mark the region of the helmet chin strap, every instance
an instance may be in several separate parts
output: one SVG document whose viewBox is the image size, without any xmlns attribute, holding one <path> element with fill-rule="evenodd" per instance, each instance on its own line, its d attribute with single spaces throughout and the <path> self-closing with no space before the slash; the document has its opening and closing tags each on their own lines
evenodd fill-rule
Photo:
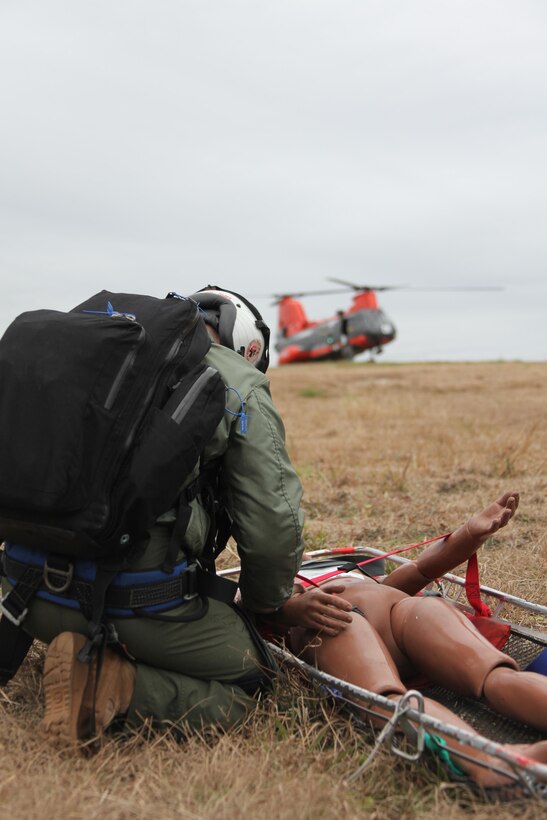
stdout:
<svg viewBox="0 0 547 820">
<path fill-rule="evenodd" d="M 206 326 L 207 331 L 212 341 L 217 344 L 222 345 L 223 343 L 221 339 L 218 331 L 207 321 Z M 243 357 L 245 356 L 245 350 L 244 346 L 242 346 L 234 352 L 236 352 Z"/>
<path fill-rule="evenodd" d="M 218 333 L 209 323 L 206 323 L 206 329 L 211 339 L 214 343 L 219 344 L 221 343 L 219 334 Z"/>
</svg>

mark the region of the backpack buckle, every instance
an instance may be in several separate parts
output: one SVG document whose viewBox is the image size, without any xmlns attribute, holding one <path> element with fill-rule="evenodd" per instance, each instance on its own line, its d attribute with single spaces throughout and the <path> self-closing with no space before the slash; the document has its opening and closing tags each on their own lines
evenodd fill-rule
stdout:
<svg viewBox="0 0 547 820">
<path fill-rule="evenodd" d="M 66 569 L 56 566 L 50 566 L 48 562 L 50 559 L 46 559 L 43 571 L 43 577 L 44 583 L 49 592 L 56 594 L 65 593 L 69 588 L 73 579 L 74 568 L 72 563 L 67 562 Z"/>
</svg>

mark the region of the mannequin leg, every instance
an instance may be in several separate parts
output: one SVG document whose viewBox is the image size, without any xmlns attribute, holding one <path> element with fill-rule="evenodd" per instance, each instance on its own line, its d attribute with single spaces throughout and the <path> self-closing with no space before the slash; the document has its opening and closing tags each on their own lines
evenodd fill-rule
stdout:
<svg viewBox="0 0 547 820">
<path fill-rule="evenodd" d="M 408 597 L 393 607 L 391 614 L 391 625 L 394 638 L 400 649 L 410 660 L 414 668 L 436 683 L 443 685 L 457 693 L 478 697 L 482 695 L 485 681 L 491 670 L 502 665 L 518 669 L 515 661 L 495 648 L 475 628 L 469 620 L 450 603 L 434 597 L 414 598 Z"/>
<path fill-rule="evenodd" d="M 547 677 L 533 673 L 520 672 L 514 660 L 496 649 L 478 632 L 467 618 L 447 602 L 434 598 L 408 598 L 393 606 L 391 613 L 391 623 L 395 640 L 417 670 L 425 674 L 432 680 L 460 693 L 477 697 L 484 696 L 491 707 L 503 714 L 530 725 L 542 731 L 547 731 Z"/>
<path fill-rule="evenodd" d="M 474 515 L 462 526 L 445 538 L 436 541 L 426 548 L 415 561 L 398 567 L 383 580 L 383 584 L 400 589 L 410 595 L 414 595 L 434 579 L 450 571 L 473 555 L 489 536 L 508 523 L 515 513 L 519 502 L 519 493 L 507 492 L 481 512 Z"/>
<path fill-rule="evenodd" d="M 292 629 L 290 635 L 291 645 L 294 651 L 307 661 L 328 673 L 394 701 L 398 700 L 406 691 L 388 651 L 380 636 L 365 618 L 355 616 L 353 622 L 341 633 L 335 637 L 327 637 L 301 629 Z M 456 759 L 457 765 L 478 783 L 484 786 L 497 786 L 507 782 L 506 778 L 478 764 L 494 765 L 503 768 L 499 761 L 484 753 L 461 745 L 456 741 L 445 736 L 446 747 L 449 752 L 463 751 L 471 757 L 471 761 Z M 448 709 L 428 698 L 424 698 L 425 713 L 452 725 L 476 734 L 472 728 Z M 547 743 L 516 747 L 518 752 L 547 763 Z M 383 725 L 383 721 L 379 718 L 371 721 L 378 726 Z M 388 717 L 390 713 L 386 710 L 384 714 Z"/>
<path fill-rule="evenodd" d="M 372 625 L 362 617 L 356 615 L 351 623 L 334 638 L 302 629 L 291 629 L 290 636 L 291 649 L 309 663 L 315 665 L 323 671 L 378 694 L 404 694 L 406 690 L 399 677 L 397 669 L 386 646 Z"/>
<path fill-rule="evenodd" d="M 483 695 L 491 708 L 507 716 L 534 726 L 542 732 L 547 733 L 547 678 L 543 675 L 532 672 L 516 671 L 510 668 L 497 667 L 490 672 L 484 683 Z"/>
</svg>

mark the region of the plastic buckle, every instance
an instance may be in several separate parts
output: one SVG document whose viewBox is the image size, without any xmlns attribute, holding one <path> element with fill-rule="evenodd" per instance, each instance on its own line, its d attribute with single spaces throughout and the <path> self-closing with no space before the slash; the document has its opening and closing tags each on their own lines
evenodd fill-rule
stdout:
<svg viewBox="0 0 547 820">
<path fill-rule="evenodd" d="M 197 563 L 193 563 L 185 569 L 181 576 L 187 578 L 187 587 L 188 591 L 182 596 L 184 601 L 188 601 L 193 600 L 199 596 L 199 593 L 197 587 Z"/>
<path fill-rule="evenodd" d="M 43 572 L 43 577 L 44 583 L 49 592 L 55 594 L 59 594 L 67 591 L 71 584 L 73 579 L 74 568 L 72 563 L 68 562 L 68 569 L 66 570 L 49 566 L 47 558 L 46 560 Z M 56 584 L 52 581 L 55 577 L 60 578 L 62 583 Z"/>
<path fill-rule="evenodd" d="M 6 605 L 8 601 L 11 594 L 11 591 L 4 596 L 0 597 L 0 611 L 14 626 L 19 627 L 24 620 L 28 612 L 28 607 L 24 608 L 22 612 L 18 616 L 13 614 Z"/>
</svg>

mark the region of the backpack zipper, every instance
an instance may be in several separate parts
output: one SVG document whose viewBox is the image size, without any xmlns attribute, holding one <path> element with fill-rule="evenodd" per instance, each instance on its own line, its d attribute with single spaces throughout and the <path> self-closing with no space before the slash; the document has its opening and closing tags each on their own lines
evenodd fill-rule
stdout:
<svg viewBox="0 0 547 820">
<path fill-rule="evenodd" d="M 194 401 L 197 394 L 201 391 L 203 387 L 218 371 L 209 366 L 198 378 L 181 400 L 171 415 L 171 418 L 176 424 L 180 424 L 187 414 Z"/>
<path fill-rule="evenodd" d="M 114 379 L 104 404 L 105 410 L 110 410 L 113 406 L 119 394 L 127 373 L 131 368 L 136 358 L 138 348 L 142 342 L 145 335 L 145 329 L 141 326 L 134 348 L 126 356 L 117 374 Z"/>
</svg>

